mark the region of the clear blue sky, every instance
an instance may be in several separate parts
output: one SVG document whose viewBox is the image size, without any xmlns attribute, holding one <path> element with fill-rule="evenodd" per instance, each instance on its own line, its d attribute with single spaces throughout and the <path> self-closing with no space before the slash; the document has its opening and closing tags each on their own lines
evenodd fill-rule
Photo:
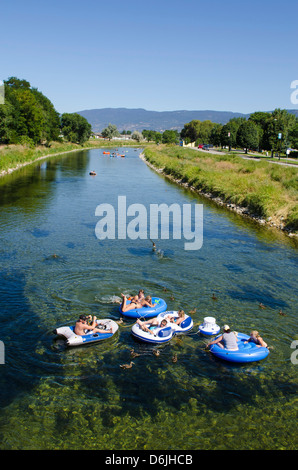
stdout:
<svg viewBox="0 0 298 470">
<path fill-rule="evenodd" d="M 222 0 L 152 0 L 148 2 L 140 0 L 58 0 L 45 1 L 35 0 L 14 0 L 10 2 L 2 2 L 0 8 L 0 80 L 13 76 L 26 79 L 48 97 L 60 113 L 87 109 L 111 107 L 141 108 L 158 111 L 181 110 L 224 110 L 247 113 L 262 110 L 266 111 L 276 108 L 296 109 L 297 105 L 291 103 L 291 82 L 298 79 L 298 30 L 297 26 L 298 6 L 297 0 L 252 0 L 248 1 Z"/>
</svg>

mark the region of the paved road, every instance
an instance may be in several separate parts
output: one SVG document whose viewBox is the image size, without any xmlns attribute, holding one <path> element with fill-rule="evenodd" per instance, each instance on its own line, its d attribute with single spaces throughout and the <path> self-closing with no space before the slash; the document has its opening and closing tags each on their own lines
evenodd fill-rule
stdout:
<svg viewBox="0 0 298 470">
<path fill-rule="evenodd" d="M 244 159 L 251 160 L 253 160 L 257 162 L 260 161 L 262 161 L 262 158 L 258 159 L 258 156 L 251 156 L 244 154 L 234 154 Z M 289 163 L 277 161 L 269 160 L 264 160 L 270 163 L 283 165 L 285 166 L 298 167 L 298 165 L 294 163 Z M 207 150 L 199 149 L 195 147 L 190 147 L 193 148 L 195 150 L 208 154 L 209 152 L 213 154 L 222 155 L 223 155 L 223 152 L 212 150 L 214 149 Z"/>
</svg>

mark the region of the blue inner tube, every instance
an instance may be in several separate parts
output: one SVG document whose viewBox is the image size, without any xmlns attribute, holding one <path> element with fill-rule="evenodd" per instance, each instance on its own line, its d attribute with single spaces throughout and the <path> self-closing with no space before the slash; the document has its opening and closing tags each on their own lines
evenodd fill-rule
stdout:
<svg viewBox="0 0 298 470">
<path fill-rule="evenodd" d="M 210 352 L 215 356 L 223 360 L 236 363 L 245 363 L 263 360 L 268 356 L 269 352 L 268 348 L 262 347 L 258 347 L 254 342 L 245 343 L 250 337 L 247 335 L 242 333 L 238 333 L 237 341 L 239 349 L 235 351 L 223 348 L 222 348 L 216 344 L 210 346 Z"/>
<path fill-rule="evenodd" d="M 82 344 L 88 343 L 97 342 L 104 340 L 113 336 L 115 334 L 113 333 L 104 333 L 106 332 L 100 333 L 93 333 L 91 330 L 89 333 L 80 336 L 82 339 Z M 73 333 L 75 328 L 76 327 L 72 326 L 69 328 L 73 330 Z"/>
<path fill-rule="evenodd" d="M 128 318 L 136 319 L 139 318 L 146 318 L 146 319 L 154 317 L 163 312 L 167 309 L 167 305 L 165 301 L 163 299 L 156 297 L 152 297 L 152 304 L 157 304 L 153 307 L 145 307 L 134 309 L 124 312 L 122 310 L 121 305 L 119 309 L 119 310 L 121 314 Z M 126 304 L 130 304 L 131 302 L 129 299 Z"/>
</svg>

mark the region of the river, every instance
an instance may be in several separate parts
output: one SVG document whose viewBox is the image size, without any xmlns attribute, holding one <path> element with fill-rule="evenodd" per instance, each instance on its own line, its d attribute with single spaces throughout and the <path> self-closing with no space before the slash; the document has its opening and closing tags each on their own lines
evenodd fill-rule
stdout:
<svg viewBox="0 0 298 470">
<path fill-rule="evenodd" d="M 0 303 L 2 359 L 0 366 L 0 449 L 78 449 L 133 450 L 296 449 L 297 360 L 294 342 L 297 338 L 297 248 L 294 241 L 232 213 L 169 181 L 149 168 L 139 157 L 141 149 L 121 148 L 125 158 L 112 158 L 100 149 L 87 150 L 45 160 L 25 167 L 1 179 L 0 184 L 0 261 Z M 131 335 L 132 320 L 124 320 L 114 338 L 98 344 L 68 349 L 53 333 L 55 327 L 72 324 L 82 312 L 119 321 L 118 300 L 122 293 L 137 293 L 141 287 L 149 294 L 164 298 L 170 310 L 184 309 L 186 313 L 193 311 L 194 328 L 188 335 L 175 337 L 168 343 L 158 346 L 159 356 L 153 354 L 153 346 L 137 342 Z M 95 214 L 96 207 L 104 202 L 116 207 L 119 194 L 127 197 L 127 205 L 138 203 L 149 209 L 149 204 L 203 204 L 203 244 L 199 250 L 184 250 L 184 239 L 156 239 L 157 250 L 153 251 L 150 239 L 98 239 L 94 231 L 99 218 Z M 213 316 L 220 326 L 227 323 L 236 331 L 248 333 L 256 328 L 271 348 L 269 356 L 263 361 L 244 365 L 234 365 L 217 360 L 205 347 L 208 340 L 198 333 L 198 326 L 206 316 Z M 130 349 L 139 353 L 130 369 L 120 369 L 121 364 L 131 362 Z M 90 170 L 95 170 L 96 176 L 89 176 Z M 171 362 L 176 353 L 177 363 Z"/>
</svg>

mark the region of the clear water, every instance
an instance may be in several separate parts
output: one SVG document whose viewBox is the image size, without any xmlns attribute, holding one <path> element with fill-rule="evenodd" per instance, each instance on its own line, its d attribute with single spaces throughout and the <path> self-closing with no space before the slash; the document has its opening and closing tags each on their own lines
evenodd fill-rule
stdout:
<svg viewBox="0 0 298 470">
<path fill-rule="evenodd" d="M 122 450 L 271 449 L 297 449 L 297 366 L 293 360 L 292 342 L 297 339 L 297 249 L 294 242 L 229 212 L 170 182 L 150 169 L 139 157 L 140 150 L 122 149 L 127 158 L 112 158 L 98 149 L 63 156 L 26 167 L 0 180 L 0 244 L 0 340 L 5 344 L 5 364 L 0 364 L 0 449 L 97 449 Z M 52 333 L 56 327 L 73 323 L 80 313 L 95 314 L 100 318 L 120 319 L 116 302 L 122 292 L 135 294 L 140 288 L 167 301 L 169 309 L 197 310 L 192 315 L 195 325 L 191 333 L 183 337 L 174 337 L 170 343 L 159 346 L 160 356 L 153 355 L 153 346 L 136 342 L 130 333 L 133 322 L 127 320 L 119 326 L 119 332 L 110 340 L 98 344 L 69 349 Z M 156 240 L 158 251 L 154 253 L 150 240 L 98 240 L 95 235 L 96 206 L 104 202 L 117 206 L 117 195 L 127 195 L 127 204 L 140 203 L 148 207 L 152 203 L 204 203 L 204 244 L 199 251 L 184 251 L 184 240 Z M 198 333 L 198 326 L 206 316 L 214 316 L 219 326 L 228 323 L 233 329 L 246 333 L 255 328 L 272 348 L 267 359 L 258 363 L 236 365 L 220 362 L 204 349 L 208 340 Z M 121 370 L 120 364 L 131 362 L 131 348 L 139 353 L 131 369 Z M 98 173 L 94 178 L 89 175 L 90 169 Z M 171 362 L 176 353 L 177 363 Z"/>
</svg>

